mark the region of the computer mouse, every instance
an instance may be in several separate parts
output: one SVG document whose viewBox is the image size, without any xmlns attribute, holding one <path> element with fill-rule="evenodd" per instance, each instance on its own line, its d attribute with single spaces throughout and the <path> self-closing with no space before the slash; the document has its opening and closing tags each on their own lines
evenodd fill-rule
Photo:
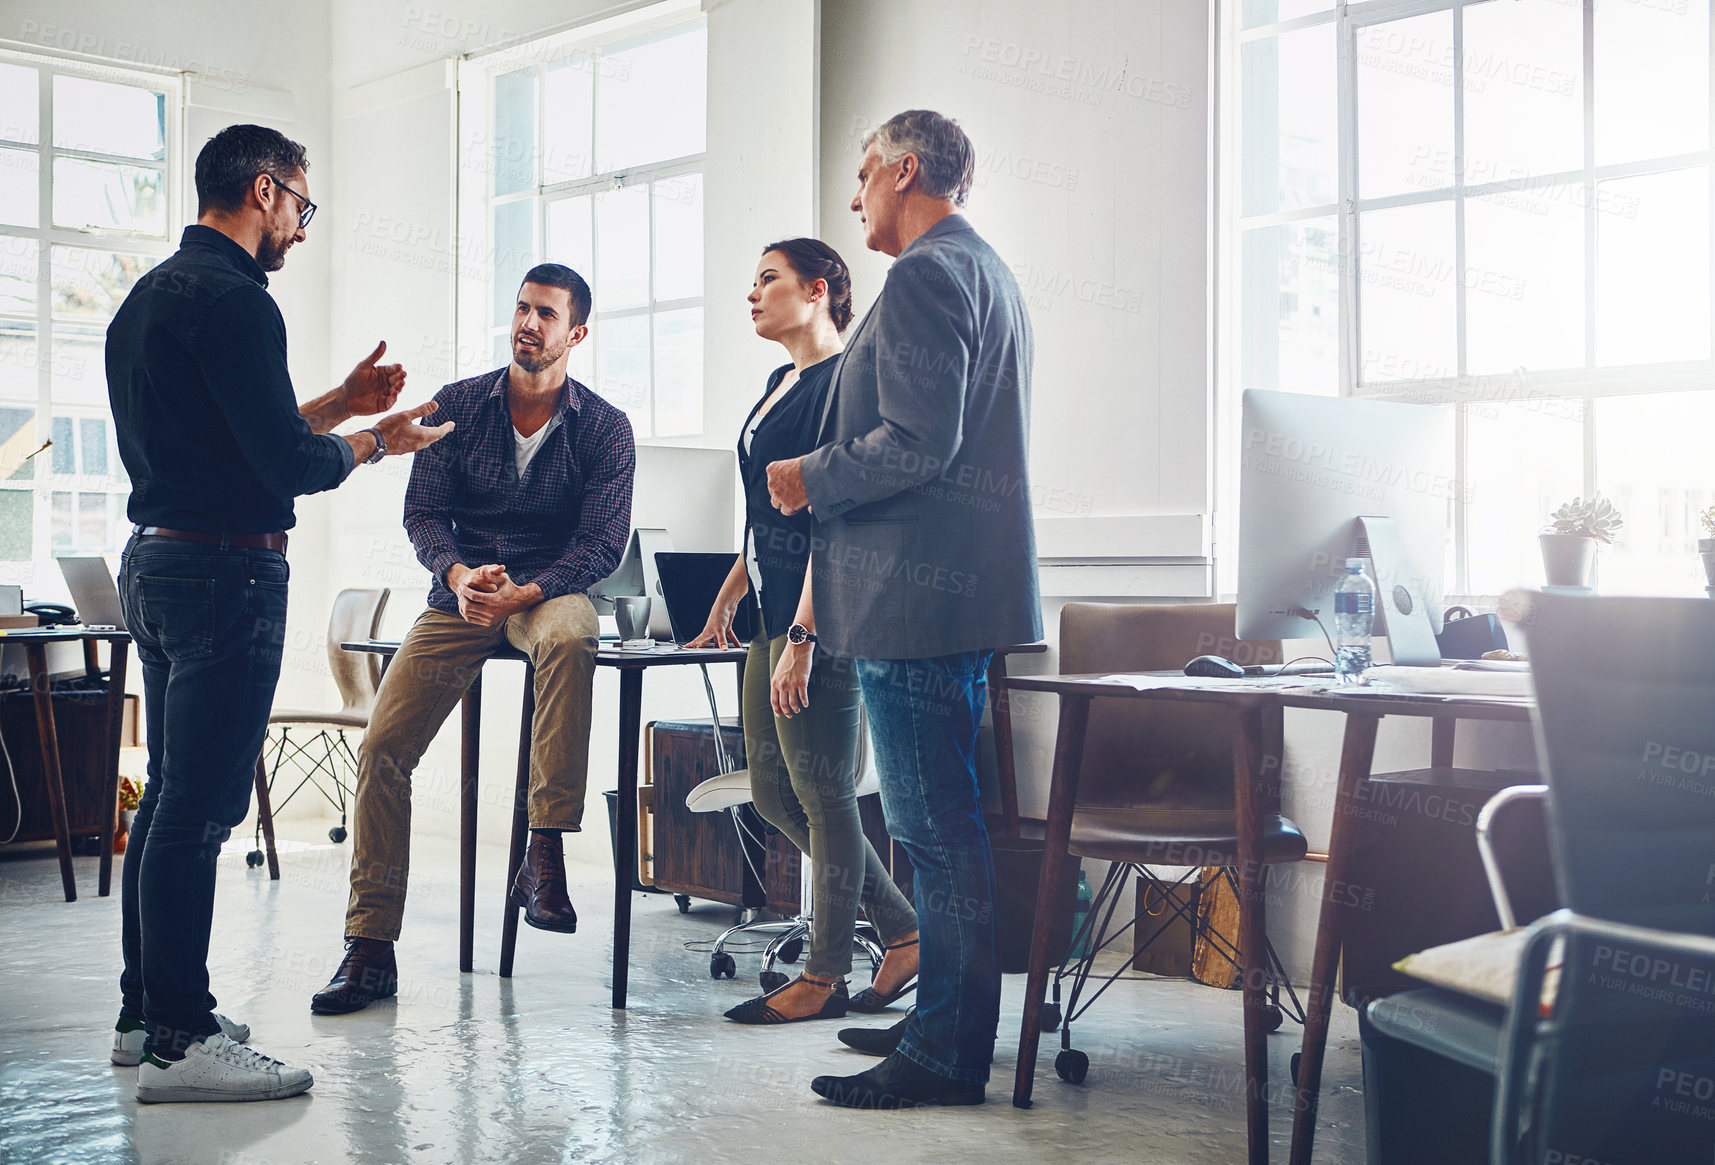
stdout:
<svg viewBox="0 0 1715 1165">
<path fill-rule="evenodd" d="M 1185 675 L 1196 677 L 1227 678 L 1243 678 L 1246 674 L 1244 667 L 1224 658 L 1213 655 L 1202 655 L 1188 662 L 1183 669 Z"/>
</svg>

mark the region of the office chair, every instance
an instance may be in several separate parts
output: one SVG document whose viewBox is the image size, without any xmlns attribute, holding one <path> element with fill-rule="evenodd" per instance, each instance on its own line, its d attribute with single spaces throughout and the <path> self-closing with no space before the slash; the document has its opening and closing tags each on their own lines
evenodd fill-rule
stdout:
<svg viewBox="0 0 1715 1165">
<path fill-rule="evenodd" d="M 345 733 L 366 729 L 382 677 L 380 656 L 343 651 L 342 642 L 372 639 L 378 632 L 391 590 L 347 588 L 336 596 L 328 625 L 326 650 L 329 667 L 342 701 L 338 710 L 305 710 L 278 707 L 272 711 L 256 784 L 258 806 L 255 848 L 246 855 L 247 867 L 259 867 L 266 857 L 272 879 L 278 879 L 278 862 L 272 823 L 273 814 L 286 806 L 308 784 L 339 812 L 339 824 L 327 832 L 336 845 L 347 838 L 347 805 L 355 787 L 357 758 Z M 277 806 L 273 801 L 273 789 L 283 770 L 297 782 Z"/>
<path fill-rule="evenodd" d="M 1715 1159 L 1715 997 L 1715 604 L 1702 599 L 1591 598 L 1546 595 L 1530 597 L 1527 631 L 1538 700 L 1537 748 L 1547 785 L 1504 791 L 1484 809 L 1478 838 L 1503 928 L 1515 922 L 1491 836 L 1494 818 L 1525 798 L 1546 798 L 1552 862 L 1564 907 L 1522 932 L 1505 930 L 1489 939 L 1521 943 L 1515 981 L 1506 1007 L 1445 987 L 1424 988 L 1374 1001 L 1362 1012 L 1370 1161 L 1399 1162 L 1410 1149 L 1399 1131 L 1488 1122 L 1487 1157 L 1495 1165 L 1588 1159 L 1614 1165 Z M 1423 1081 L 1434 1073 L 1489 1086 L 1463 1089 L 1464 1121 L 1442 1103 L 1424 1105 Z M 1443 1138 L 1433 1156 L 1449 1160 Z"/>
<path fill-rule="evenodd" d="M 1096 698 L 1091 706 L 1069 844 L 1071 854 L 1112 863 L 1071 946 L 1086 953 L 1058 967 L 1052 980 L 1052 1001 L 1043 1008 L 1041 1030 L 1060 1030 L 1062 1049 L 1054 1063 L 1060 1079 L 1080 1084 L 1088 1072 L 1088 1056 L 1072 1047 L 1072 1025 L 1127 968 L 1109 974 L 1086 1000 L 1098 955 L 1133 932 L 1135 920 L 1111 927 L 1121 890 L 1135 874 L 1154 879 L 1166 888 L 1156 928 L 1136 949 L 1143 950 L 1181 919 L 1225 961 L 1240 967 L 1237 944 L 1208 925 L 1198 908 L 1201 868 L 1215 867 L 1236 896 L 1237 837 L 1231 720 L 1215 706 L 1185 703 L 1165 707 L 1141 701 Z M 1278 663 L 1281 649 L 1276 641 L 1234 642 L 1236 608 L 1229 604 L 1141 605 L 1070 603 L 1061 610 L 1059 671 L 1069 674 L 1178 670 L 1195 656 L 1217 652 L 1250 663 Z M 1264 812 L 1262 856 L 1265 864 L 1300 861 L 1308 850 L 1302 832 L 1279 812 Z M 1282 1023 L 1281 988 L 1286 987 L 1292 1019 L 1303 1022 L 1303 1010 L 1271 942 L 1267 951 L 1270 1031 Z M 1150 865 L 1190 866 L 1175 882 L 1156 876 Z M 1069 979 L 1072 987 L 1062 1012 L 1062 984 Z"/>
<path fill-rule="evenodd" d="M 810 937 L 814 915 L 809 854 L 802 854 L 799 863 L 799 911 L 794 917 L 781 920 L 747 919 L 724 931 L 716 940 L 710 959 L 710 976 L 715 979 L 736 977 L 736 960 L 724 947 L 737 935 L 774 934 L 764 949 L 759 983 L 766 992 L 784 984 L 790 976 L 774 969 L 777 963 L 796 963 Z M 752 847 L 743 844 L 750 829 L 739 811 L 752 802 L 749 769 L 730 770 L 730 760 L 717 740 L 717 762 L 724 772 L 699 784 L 686 797 L 686 806 L 694 812 L 728 812 L 739 835 L 746 862 Z M 860 718 L 856 772 L 856 794 L 858 798 L 881 792 L 879 778 L 872 752 L 866 713 Z M 853 936 L 854 946 L 869 959 L 873 976 L 883 960 L 884 950 L 870 923 L 859 920 Z M 761 850 L 761 838 L 751 838 Z M 760 884 L 761 872 L 754 871 Z"/>
</svg>

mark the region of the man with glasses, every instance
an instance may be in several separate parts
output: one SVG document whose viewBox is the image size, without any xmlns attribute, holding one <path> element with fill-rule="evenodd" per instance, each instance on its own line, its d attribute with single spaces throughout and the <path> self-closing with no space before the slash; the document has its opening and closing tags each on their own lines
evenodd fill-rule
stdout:
<svg viewBox="0 0 1715 1165">
<path fill-rule="evenodd" d="M 274 1100 L 302 1093 L 312 1085 L 311 1074 L 245 1048 L 249 1028 L 214 1013 L 207 963 L 219 847 L 248 813 L 253 775 L 281 667 L 287 605 L 286 539 L 295 496 L 335 488 L 361 463 L 424 449 L 454 427 L 417 425 L 434 403 L 395 413 L 357 434 L 326 435 L 351 417 L 381 412 L 395 403 L 405 378 L 400 365 L 380 365 L 382 343 L 337 388 L 300 407 L 288 372 L 284 321 L 266 286 L 311 219 L 304 148 L 270 128 L 237 124 L 212 137 L 197 158 L 198 222 L 186 228 L 179 251 L 138 280 L 107 332 L 106 371 L 121 457 L 133 483 L 128 513 L 135 526 L 120 574 L 121 601 L 143 671 L 149 776 L 125 856 L 122 884 L 123 953 L 122 1006 L 110 1057 L 115 1064 L 140 1065 L 136 1096 L 141 1102 Z"/>
</svg>

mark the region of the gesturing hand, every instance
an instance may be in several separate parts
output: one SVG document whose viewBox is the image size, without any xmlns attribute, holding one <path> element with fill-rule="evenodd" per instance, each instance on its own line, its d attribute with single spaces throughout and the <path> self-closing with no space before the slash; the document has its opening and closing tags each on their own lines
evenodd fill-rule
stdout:
<svg viewBox="0 0 1715 1165">
<path fill-rule="evenodd" d="M 432 444 L 454 430 L 454 422 L 449 421 L 437 426 L 422 426 L 414 422 L 437 411 L 438 405 L 433 401 L 390 415 L 373 426 L 380 430 L 386 443 L 388 456 L 415 452 Z"/>
<path fill-rule="evenodd" d="M 406 374 L 401 364 L 380 365 L 376 363 L 386 351 L 386 343 L 382 340 L 371 354 L 358 363 L 342 384 L 347 412 L 353 416 L 373 415 L 392 407 L 398 397 L 406 379 Z"/>
</svg>

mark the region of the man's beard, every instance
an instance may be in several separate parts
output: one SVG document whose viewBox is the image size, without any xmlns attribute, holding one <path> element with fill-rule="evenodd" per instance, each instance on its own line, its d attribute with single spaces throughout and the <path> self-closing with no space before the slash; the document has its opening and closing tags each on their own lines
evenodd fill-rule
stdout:
<svg viewBox="0 0 1715 1165">
<path fill-rule="evenodd" d="M 283 268 L 287 251 L 291 245 L 292 237 L 287 235 L 278 239 L 265 233 L 258 243 L 257 262 L 265 272 L 274 272 Z"/>
<path fill-rule="evenodd" d="M 533 349 L 521 345 L 515 340 L 513 346 L 515 362 L 527 372 L 537 373 L 553 365 L 566 352 L 566 346 L 562 345 L 556 349 L 550 349 L 544 345 Z"/>
</svg>

